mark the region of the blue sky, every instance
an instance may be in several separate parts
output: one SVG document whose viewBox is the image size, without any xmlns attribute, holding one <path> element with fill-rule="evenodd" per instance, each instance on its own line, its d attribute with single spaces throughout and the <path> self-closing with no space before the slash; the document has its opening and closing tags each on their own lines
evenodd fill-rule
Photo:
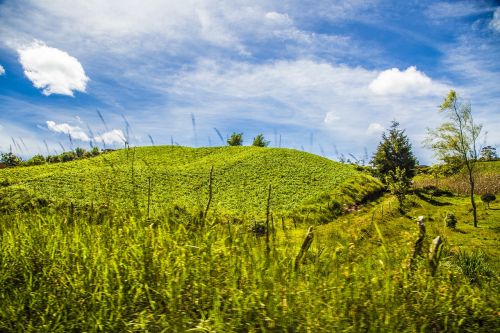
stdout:
<svg viewBox="0 0 500 333">
<path fill-rule="evenodd" d="M 144 1 L 132 0 L 110 1 L 63 1 L 0 0 L 0 151 L 12 150 L 22 156 L 58 151 L 93 144 L 109 147 L 121 147 L 125 138 L 136 145 L 162 144 L 176 143 L 189 146 L 223 145 L 214 128 L 225 137 L 234 132 L 244 132 L 244 145 L 249 143 L 260 132 L 274 145 L 295 148 L 337 159 L 340 154 L 362 157 L 373 153 L 384 129 L 395 119 L 405 128 L 421 163 L 432 163 L 432 152 L 421 147 L 427 128 L 437 126 L 444 120 L 437 110 L 447 92 L 452 88 L 471 104 L 475 119 L 484 124 L 483 142 L 497 147 L 500 142 L 500 5 L 497 1 L 311 1 L 248 1 L 230 0 Z"/>
</svg>

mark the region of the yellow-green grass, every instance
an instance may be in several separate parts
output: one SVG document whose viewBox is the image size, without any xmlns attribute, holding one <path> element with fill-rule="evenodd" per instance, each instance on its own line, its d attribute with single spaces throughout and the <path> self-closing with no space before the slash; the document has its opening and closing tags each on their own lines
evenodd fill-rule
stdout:
<svg viewBox="0 0 500 333">
<path fill-rule="evenodd" d="M 289 149 L 246 147 L 195 148 L 164 146 L 124 149 L 94 158 L 63 163 L 0 170 L 0 184 L 4 184 L 0 196 L 10 196 L 16 191 L 28 190 L 31 195 L 50 200 L 65 200 L 88 205 L 92 204 L 112 203 L 123 208 L 144 210 L 148 203 L 148 194 L 152 212 L 160 207 L 177 205 L 204 209 L 208 200 L 210 170 L 213 166 L 213 195 L 210 210 L 238 214 L 265 214 L 269 184 L 272 184 L 271 203 L 274 211 L 288 211 L 319 200 L 359 201 L 382 188 L 380 182 L 358 171 L 354 167 L 311 154 Z M 339 189 L 344 185 L 352 189 L 349 196 Z"/>
</svg>

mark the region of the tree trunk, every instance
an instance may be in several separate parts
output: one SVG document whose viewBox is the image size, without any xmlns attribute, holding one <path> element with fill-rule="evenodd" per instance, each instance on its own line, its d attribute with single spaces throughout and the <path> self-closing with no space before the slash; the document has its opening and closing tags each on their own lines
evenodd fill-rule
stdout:
<svg viewBox="0 0 500 333">
<path fill-rule="evenodd" d="M 474 227 L 477 227 L 477 209 L 476 204 L 474 198 L 474 192 L 475 184 L 473 176 L 472 168 L 468 165 L 467 166 L 469 178 L 470 190 L 470 195 L 471 203 L 473 211 L 473 219 Z"/>
</svg>

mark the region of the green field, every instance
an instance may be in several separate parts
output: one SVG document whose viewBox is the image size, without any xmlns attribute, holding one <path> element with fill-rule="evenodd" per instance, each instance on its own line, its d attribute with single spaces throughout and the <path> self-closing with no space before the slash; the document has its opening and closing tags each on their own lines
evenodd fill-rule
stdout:
<svg viewBox="0 0 500 333">
<path fill-rule="evenodd" d="M 400 213 L 396 199 L 389 195 L 378 196 L 382 184 L 354 167 L 295 150 L 240 147 L 208 148 L 149 147 L 112 152 L 96 158 L 65 163 L 0 170 L 2 214 L 0 218 L 0 332 L 397 332 L 496 332 L 500 326 L 499 234 L 500 228 L 500 203 L 479 207 L 479 229 L 472 226 L 468 197 L 453 193 L 431 195 L 423 190 L 409 196 L 405 214 Z M 432 275 L 427 254 L 431 242 L 437 235 L 445 239 L 438 268 Z M 411 268 L 407 266 L 418 235 L 417 216 L 425 216 L 426 231 L 422 251 Z M 207 217 L 200 215 L 207 202 L 210 170 L 213 165 L 213 200 Z M 268 234 L 257 228 L 265 218 L 269 183 L 272 187 Z M 306 232 L 311 225 L 314 233 L 312 246 L 296 261 Z M 454 213 L 458 221 L 456 229 L 447 228 L 443 221 L 447 213 Z M 148 191 L 151 202 L 151 217 L 147 216 Z"/>
</svg>

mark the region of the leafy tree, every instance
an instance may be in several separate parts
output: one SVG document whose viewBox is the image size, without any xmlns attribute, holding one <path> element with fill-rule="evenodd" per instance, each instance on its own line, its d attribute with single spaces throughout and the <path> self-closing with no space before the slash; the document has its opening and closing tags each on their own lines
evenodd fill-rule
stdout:
<svg viewBox="0 0 500 333">
<path fill-rule="evenodd" d="M 266 147 L 268 146 L 270 142 L 265 140 L 263 134 L 258 134 L 254 139 L 252 145 L 258 147 Z"/>
<path fill-rule="evenodd" d="M 410 179 L 415 175 L 416 169 L 417 161 L 412 152 L 412 147 L 404 130 L 399 129 L 399 123 L 393 120 L 388 135 L 384 132 L 382 135 L 382 140 L 379 144 L 376 151 L 373 156 L 371 162 L 375 169 L 376 174 L 382 179 L 391 172 L 395 175 L 397 174 L 397 169 L 400 169 L 399 173 L 403 172 L 405 178 Z"/>
<path fill-rule="evenodd" d="M 28 160 L 26 161 L 26 165 L 30 166 L 37 165 L 41 165 L 46 163 L 45 157 L 39 154 L 38 154 L 36 155 L 35 155 Z"/>
<path fill-rule="evenodd" d="M 457 162 L 461 168 L 466 168 L 468 175 L 470 198 L 473 212 L 474 226 L 477 227 L 477 213 L 476 204 L 474 200 L 474 193 L 475 183 L 474 172 L 478 156 L 478 138 L 482 128 L 482 125 L 475 124 L 472 115 L 470 103 L 462 102 L 457 95 L 455 91 L 451 90 L 440 107 L 440 112 L 444 112 L 449 120 L 434 130 L 428 130 L 428 134 L 426 140 L 424 141 L 425 145 L 433 149 L 440 160 L 444 161 L 451 159 Z"/>
<path fill-rule="evenodd" d="M 481 149 L 480 158 L 480 160 L 487 161 L 492 161 L 497 159 L 497 157 L 496 148 L 495 148 L 491 146 L 486 146 Z"/>
<path fill-rule="evenodd" d="M 75 149 L 75 153 L 78 158 L 80 158 L 84 157 L 84 156 L 86 152 L 87 151 L 83 148 L 78 147 Z"/>
<path fill-rule="evenodd" d="M 94 146 L 90 152 L 92 156 L 98 156 L 100 153 L 99 148 L 96 146 Z"/>
<path fill-rule="evenodd" d="M 395 171 L 390 170 L 385 177 L 385 181 L 391 193 L 397 198 L 400 212 L 403 212 L 406 196 L 411 185 L 410 177 L 409 179 L 404 170 L 398 166 Z"/>
<path fill-rule="evenodd" d="M 1 156 L 0 162 L 4 164 L 8 167 L 13 167 L 18 166 L 22 164 L 22 159 L 18 156 L 11 152 L 7 153 L 2 153 Z"/>
<path fill-rule="evenodd" d="M 243 141 L 242 137 L 243 133 L 237 133 L 233 132 L 233 133 L 229 139 L 227 141 L 228 145 L 231 146 L 242 146 Z"/>
</svg>

